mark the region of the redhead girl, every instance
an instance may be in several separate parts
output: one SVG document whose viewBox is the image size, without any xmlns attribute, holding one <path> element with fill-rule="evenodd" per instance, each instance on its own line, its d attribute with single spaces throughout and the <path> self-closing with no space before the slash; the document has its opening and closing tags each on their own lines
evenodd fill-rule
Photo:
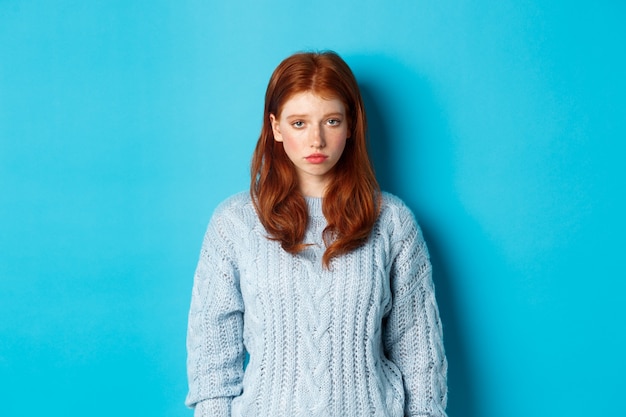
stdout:
<svg viewBox="0 0 626 417">
<path fill-rule="evenodd" d="M 446 361 L 427 248 L 413 214 L 401 200 L 379 189 L 366 149 L 366 115 L 357 83 L 348 65 L 334 52 L 294 54 L 283 61 L 272 74 L 266 93 L 262 131 L 252 158 L 250 192 L 231 196 L 215 210 L 204 239 L 194 281 L 187 338 L 189 389 L 186 404 L 195 409 L 195 417 L 389 416 L 444 416 L 447 399 Z"/>
</svg>

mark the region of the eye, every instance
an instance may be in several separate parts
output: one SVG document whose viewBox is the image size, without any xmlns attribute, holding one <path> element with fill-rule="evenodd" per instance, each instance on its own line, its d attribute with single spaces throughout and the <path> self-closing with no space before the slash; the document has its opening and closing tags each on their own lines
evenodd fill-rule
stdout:
<svg viewBox="0 0 626 417">
<path fill-rule="evenodd" d="M 292 126 L 296 128 L 302 128 L 304 126 L 304 122 L 299 120 L 292 122 Z"/>
<path fill-rule="evenodd" d="M 340 125 L 341 121 L 342 120 L 336 119 L 330 119 L 326 122 L 331 126 L 336 126 Z"/>
</svg>

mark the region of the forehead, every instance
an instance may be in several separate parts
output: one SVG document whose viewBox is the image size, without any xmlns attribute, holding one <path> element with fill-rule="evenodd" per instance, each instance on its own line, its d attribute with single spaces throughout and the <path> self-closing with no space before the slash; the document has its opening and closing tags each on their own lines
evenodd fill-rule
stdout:
<svg viewBox="0 0 626 417">
<path fill-rule="evenodd" d="M 281 113 L 286 115 L 293 114 L 324 113 L 334 112 L 339 113 L 345 113 L 345 108 L 344 104 L 339 98 L 320 95 L 310 91 L 307 91 L 294 94 L 287 99 L 279 110 L 279 114 Z"/>
</svg>

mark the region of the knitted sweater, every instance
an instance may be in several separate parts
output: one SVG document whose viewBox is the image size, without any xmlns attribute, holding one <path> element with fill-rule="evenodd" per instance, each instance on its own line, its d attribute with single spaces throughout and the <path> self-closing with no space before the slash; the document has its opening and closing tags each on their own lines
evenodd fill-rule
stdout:
<svg viewBox="0 0 626 417">
<path fill-rule="evenodd" d="M 326 224 L 322 211 L 322 198 L 307 198 L 309 220 L 304 242 L 314 244 L 296 256 L 285 252 L 279 242 L 268 239 L 248 194 L 242 193 L 229 198 L 216 209 L 205 236 L 194 280 L 187 338 L 189 390 L 185 404 L 195 408 L 195 417 L 354 416 L 413 416 L 444 417 L 447 398 L 446 372 L 447 366 L 442 340 L 442 330 L 435 298 L 428 253 L 420 230 L 411 212 L 397 197 L 383 192 L 381 213 L 366 243 L 352 252 L 332 260 L 330 269 L 323 269 L 321 260 L 324 250 L 322 232 Z M 244 372 L 244 353 L 249 353 L 249 362 Z"/>
</svg>

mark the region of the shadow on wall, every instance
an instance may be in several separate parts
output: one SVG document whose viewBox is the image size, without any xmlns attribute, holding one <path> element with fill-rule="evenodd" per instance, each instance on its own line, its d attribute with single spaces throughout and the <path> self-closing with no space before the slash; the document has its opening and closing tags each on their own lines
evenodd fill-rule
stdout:
<svg viewBox="0 0 626 417">
<path fill-rule="evenodd" d="M 348 61 L 359 81 L 368 116 L 371 155 L 381 188 L 402 197 L 416 214 L 428 245 L 433 267 L 433 274 L 444 331 L 444 341 L 449 364 L 448 377 L 449 397 L 447 411 L 451 417 L 478 417 L 480 413 L 474 388 L 476 379 L 472 372 L 467 342 L 458 307 L 455 284 L 462 277 L 454 273 L 454 261 L 451 257 L 450 242 L 446 242 L 444 233 L 438 233 L 437 221 L 429 221 L 427 216 L 423 216 L 419 200 L 423 198 L 443 198 L 448 205 L 452 201 L 456 208 L 444 212 L 463 213 L 454 194 L 452 141 L 441 105 L 437 102 L 427 81 L 405 65 L 383 55 L 349 57 Z M 435 189 L 438 196 L 431 195 Z"/>
</svg>

